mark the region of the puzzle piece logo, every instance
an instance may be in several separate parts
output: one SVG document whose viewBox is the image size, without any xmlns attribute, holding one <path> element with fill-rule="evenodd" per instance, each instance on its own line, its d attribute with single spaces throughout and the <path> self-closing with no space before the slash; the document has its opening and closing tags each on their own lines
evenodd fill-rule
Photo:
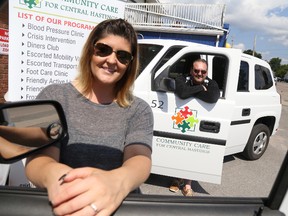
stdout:
<svg viewBox="0 0 288 216">
<path fill-rule="evenodd" d="M 24 4 L 28 6 L 28 8 L 33 9 L 31 8 L 38 7 L 39 7 L 41 3 L 42 0 L 20 0 L 20 4 Z"/>
<path fill-rule="evenodd" d="M 173 122 L 173 128 L 178 129 L 180 129 L 182 133 L 184 133 L 188 131 L 195 131 L 196 124 L 200 121 L 197 118 L 197 112 L 196 110 L 192 110 L 187 106 L 183 107 L 185 108 L 180 109 L 176 108 L 175 111 L 175 113 L 171 118 Z"/>
</svg>

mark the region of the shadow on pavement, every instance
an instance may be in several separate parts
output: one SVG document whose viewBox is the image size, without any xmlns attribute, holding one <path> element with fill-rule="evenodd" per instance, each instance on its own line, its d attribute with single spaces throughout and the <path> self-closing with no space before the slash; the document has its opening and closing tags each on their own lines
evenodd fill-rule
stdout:
<svg viewBox="0 0 288 216">
<path fill-rule="evenodd" d="M 149 178 L 148 179 L 145 183 L 146 186 L 145 190 L 149 190 L 149 185 L 151 186 L 153 193 L 158 194 L 156 193 L 163 194 L 161 193 L 169 194 L 169 188 L 174 178 L 175 177 L 171 177 L 162 175 L 154 174 L 150 174 Z M 196 194 L 209 195 L 211 195 L 200 185 L 202 184 L 197 181 L 192 181 L 191 187 Z M 237 157 L 241 157 L 241 156 L 231 155 L 229 156 L 225 156 L 223 160 L 224 163 L 228 163 L 233 161 L 235 160 L 235 156 Z M 181 191 L 180 193 L 173 193 L 171 194 L 177 195 L 181 195 Z M 155 189 L 154 185 L 155 186 L 159 189 L 156 189 L 158 191 L 155 191 Z"/>
<path fill-rule="evenodd" d="M 167 191 L 170 186 L 174 178 L 172 177 L 164 176 L 155 174 L 151 174 L 147 181 L 146 180 L 145 184 L 149 184 L 155 186 L 161 187 L 163 188 L 167 188 Z M 199 181 L 192 181 L 192 182 L 191 186 L 193 191 L 197 193 L 205 194 L 209 195 L 209 193 L 197 182 Z"/>
</svg>

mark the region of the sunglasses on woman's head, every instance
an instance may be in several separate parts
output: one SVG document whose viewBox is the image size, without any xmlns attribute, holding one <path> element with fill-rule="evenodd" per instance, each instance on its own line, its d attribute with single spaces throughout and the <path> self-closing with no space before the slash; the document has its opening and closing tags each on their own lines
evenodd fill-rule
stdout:
<svg viewBox="0 0 288 216">
<path fill-rule="evenodd" d="M 133 59 L 133 58 L 132 54 L 126 51 L 122 50 L 114 51 L 113 48 L 108 45 L 101 43 L 97 43 L 95 44 L 94 45 L 94 55 L 102 57 L 105 57 L 110 55 L 114 52 L 115 53 L 117 58 L 119 62 L 126 65 L 130 63 Z"/>
</svg>

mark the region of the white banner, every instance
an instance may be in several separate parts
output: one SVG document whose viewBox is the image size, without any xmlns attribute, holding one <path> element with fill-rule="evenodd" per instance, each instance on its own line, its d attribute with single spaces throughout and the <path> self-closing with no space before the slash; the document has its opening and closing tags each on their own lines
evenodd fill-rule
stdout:
<svg viewBox="0 0 288 216">
<path fill-rule="evenodd" d="M 8 55 L 9 51 L 9 31 L 6 29 L 0 28 L 0 54 L 3 55 Z"/>
<path fill-rule="evenodd" d="M 14 0 L 9 2 L 9 62 L 8 85 L 9 93 L 6 99 L 10 101 L 25 100 L 33 100 L 42 89 L 46 86 L 53 83 L 63 83 L 68 82 L 74 79 L 77 72 L 77 67 L 83 44 L 91 31 L 100 21 L 110 18 L 124 18 L 125 3 L 117 0 L 106 1 L 94 0 L 87 1 L 69 0 L 52 0 L 48 1 L 44 0 L 27 2 L 23 0 Z"/>
</svg>

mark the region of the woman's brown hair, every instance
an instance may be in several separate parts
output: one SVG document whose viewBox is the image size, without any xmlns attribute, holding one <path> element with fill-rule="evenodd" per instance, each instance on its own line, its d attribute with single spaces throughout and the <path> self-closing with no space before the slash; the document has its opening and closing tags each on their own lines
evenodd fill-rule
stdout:
<svg viewBox="0 0 288 216">
<path fill-rule="evenodd" d="M 131 46 L 131 52 L 133 59 L 129 64 L 125 73 L 121 79 L 116 83 L 115 90 L 116 99 L 118 104 L 122 107 L 126 107 L 130 105 L 133 99 L 132 88 L 135 80 L 137 76 L 138 68 L 138 51 L 137 36 L 135 31 L 131 24 L 126 21 L 122 19 L 108 19 L 98 24 L 91 32 L 83 48 L 82 53 L 80 60 L 79 67 L 79 74 L 77 78 L 82 90 L 82 94 L 87 95 L 91 93 L 93 77 L 90 64 L 94 51 L 94 44 L 99 40 L 105 37 L 110 34 L 122 37 L 129 41 Z"/>
</svg>

